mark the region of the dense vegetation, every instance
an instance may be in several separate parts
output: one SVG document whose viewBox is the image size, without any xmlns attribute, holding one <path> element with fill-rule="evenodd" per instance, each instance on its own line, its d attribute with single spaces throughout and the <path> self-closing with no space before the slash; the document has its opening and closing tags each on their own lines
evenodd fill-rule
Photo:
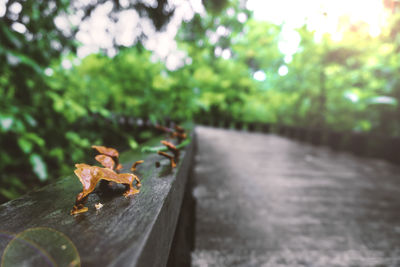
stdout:
<svg viewBox="0 0 400 267">
<path fill-rule="evenodd" d="M 315 34 L 304 27 L 297 29 L 301 40 L 298 48 L 290 62 L 278 47 L 283 26 L 253 20 L 250 11 L 243 9 L 238 1 L 203 1 L 208 12 L 204 15 L 196 14 L 190 21 L 183 23 L 176 38 L 180 50 L 186 53 L 185 65 L 170 71 L 164 63 L 153 60 L 151 51 L 145 49 L 140 40 L 132 47 L 117 47 L 119 51 L 113 58 L 102 52 L 78 59 L 75 52 L 77 45 L 73 37 L 77 29 L 73 27 L 68 31 L 58 29 L 53 21 L 58 15 L 74 11 L 75 4 L 65 0 L 39 1 L 22 1 L 22 5 L 10 0 L 6 2 L 6 11 L 0 21 L 0 61 L 0 140 L 0 200 L 11 199 L 32 188 L 62 175 L 70 174 L 74 162 L 85 161 L 91 144 L 98 144 L 136 147 L 138 141 L 146 139 L 150 133 L 120 130 L 117 117 L 144 118 L 154 122 L 162 122 L 167 119 L 181 122 L 212 117 L 220 120 L 268 122 L 347 131 L 373 132 L 393 136 L 400 136 L 400 86 L 399 67 L 400 34 L 397 27 L 398 15 L 392 14 L 390 27 L 374 38 L 368 34 L 367 24 L 349 25 L 341 41 L 333 41 L 328 34 L 316 42 Z M 130 7 L 152 20 L 157 30 L 161 30 L 173 14 L 164 0 L 159 0 L 156 8 L 147 6 L 140 1 Z M 94 4 L 86 7 L 83 19 L 95 8 Z M 66 69 L 61 62 L 67 60 L 72 66 Z M 254 79 L 256 73 L 261 74 L 263 79 Z M 113 4 L 116 11 L 123 8 L 119 5 Z M 282 68 L 287 70 L 278 75 Z"/>
</svg>

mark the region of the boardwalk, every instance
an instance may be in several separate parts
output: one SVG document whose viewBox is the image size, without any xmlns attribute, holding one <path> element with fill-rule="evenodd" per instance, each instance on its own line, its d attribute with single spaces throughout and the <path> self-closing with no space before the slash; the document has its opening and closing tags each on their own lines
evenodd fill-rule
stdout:
<svg viewBox="0 0 400 267">
<path fill-rule="evenodd" d="M 400 266 L 400 168 L 378 160 L 362 159 L 343 153 L 333 152 L 326 148 L 317 148 L 273 135 L 267 135 L 209 128 L 205 127 L 197 127 L 198 149 L 194 174 L 194 193 L 197 203 L 196 211 L 195 250 L 192 254 L 193 266 L 203 267 L 210 266 L 372 266 Z"/>
</svg>

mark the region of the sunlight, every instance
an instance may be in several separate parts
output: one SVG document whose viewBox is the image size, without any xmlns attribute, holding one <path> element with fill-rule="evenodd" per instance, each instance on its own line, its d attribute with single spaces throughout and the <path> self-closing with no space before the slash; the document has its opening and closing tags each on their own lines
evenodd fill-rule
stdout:
<svg viewBox="0 0 400 267">
<path fill-rule="evenodd" d="M 264 72 L 260 70 L 259 70 L 255 72 L 253 76 L 254 79 L 258 81 L 263 81 L 266 79 L 266 75 L 265 72 Z"/>
<path fill-rule="evenodd" d="M 284 76 L 288 74 L 288 70 L 289 71 L 287 66 L 283 65 L 278 69 L 278 73 L 280 76 Z"/>
<path fill-rule="evenodd" d="M 282 29 L 279 40 L 278 47 L 281 52 L 287 56 L 286 60 L 291 60 L 291 56 L 296 53 L 297 50 L 301 40 L 300 34 L 296 31 L 294 29 L 290 28 L 285 25 Z"/>
<path fill-rule="evenodd" d="M 6 5 L 7 1 L 3 0 L 0 0 L 0 17 L 3 17 L 5 15 L 6 11 Z"/>
<path fill-rule="evenodd" d="M 339 0 L 335 1 L 329 1 L 320 6 L 320 13 L 313 17 L 307 22 L 309 29 L 314 30 L 320 34 L 329 33 L 334 41 L 340 41 L 342 33 L 351 29 L 351 27 L 364 23 L 368 28 L 368 32 L 372 37 L 376 37 L 381 33 L 381 29 L 385 26 L 387 15 L 383 6 L 382 1 L 378 0 L 369 1 L 355 0 L 352 1 Z"/>
<path fill-rule="evenodd" d="M 66 59 L 62 60 L 61 64 L 64 69 L 68 69 L 67 70 L 72 68 L 72 64 L 70 60 Z"/>
<path fill-rule="evenodd" d="M 315 30 L 317 35 L 321 35 L 325 33 L 330 34 L 333 40 L 338 41 L 342 38 L 342 33 L 358 23 L 365 23 L 369 28 L 369 33 L 372 37 L 376 37 L 381 33 L 381 29 L 385 26 L 388 15 L 384 8 L 382 0 L 371 0 L 367 1 L 363 0 L 308 0 L 304 1 L 288 0 L 277 1 L 254 0 L 249 0 L 247 4 L 248 8 L 254 11 L 254 18 L 258 20 L 265 20 L 277 24 L 283 24 L 287 27 L 294 29 L 306 24 L 310 30 Z"/>
</svg>

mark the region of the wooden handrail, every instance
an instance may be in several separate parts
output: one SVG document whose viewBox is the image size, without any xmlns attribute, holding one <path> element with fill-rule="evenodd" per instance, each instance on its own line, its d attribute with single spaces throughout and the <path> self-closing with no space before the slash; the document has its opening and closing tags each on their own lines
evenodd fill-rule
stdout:
<svg viewBox="0 0 400 267">
<path fill-rule="evenodd" d="M 214 125 L 223 126 L 223 128 L 229 128 L 233 127 L 238 130 L 245 128 L 249 131 L 257 131 L 267 133 L 271 132 L 301 141 L 307 142 L 316 145 L 326 145 L 333 149 L 351 152 L 359 156 L 366 156 L 384 159 L 394 163 L 400 164 L 400 137 L 383 136 L 372 133 L 342 132 L 338 132 L 327 129 L 322 130 L 309 128 L 270 123 L 248 123 L 237 121 L 221 121 L 221 123 L 217 123 L 213 119 Z M 210 125 L 206 121 L 205 125 Z"/>
<path fill-rule="evenodd" d="M 76 195 L 81 189 L 81 185 L 76 177 L 72 176 L 64 178 L 55 183 L 4 204 L 0 206 L 0 251 L 4 265 L 10 262 L 23 262 L 29 266 L 45 266 L 64 257 L 71 262 L 56 262 L 58 266 L 95 266 L 165 266 L 167 263 L 180 212 L 194 152 L 193 140 L 182 152 L 177 168 L 171 169 L 169 161 L 155 154 L 145 155 L 136 154 L 131 156 L 121 157 L 124 166 L 130 166 L 133 161 L 145 158 L 145 163 L 139 166 L 137 172 L 142 180 L 141 192 L 133 197 L 124 198 L 120 192 L 113 194 L 98 193 L 90 195 L 86 205 L 90 208 L 88 212 L 72 216 L 69 213 Z M 71 252 L 71 247 L 76 248 L 75 259 L 63 254 L 63 250 Z M 38 240 L 34 233 L 40 230 L 41 239 L 49 238 L 49 244 L 42 244 L 43 240 Z M 54 236 L 62 236 L 64 242 L 51 241 Z M 94 206 L 99 202 L 103 205 L 98 211 Z M 55 246 L 62 246 L 55 251 Z M 25 252 L 32 249 L 31 253 Z M 59 252 L 58 256 L 52 255 Z"/>
</svg>

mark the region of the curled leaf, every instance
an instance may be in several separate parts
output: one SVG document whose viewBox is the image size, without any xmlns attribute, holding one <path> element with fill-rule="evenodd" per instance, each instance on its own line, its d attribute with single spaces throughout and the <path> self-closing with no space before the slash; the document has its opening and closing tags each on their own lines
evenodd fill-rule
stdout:
<svg viewBox="0 0 400 267">
<path fill-rule="evenodd" d="M 178 159 L 179 155 L 179 150 L 175 145 L 170 142 L 163 140 L 160 142 L 169 149 L 168 150 L 172 152 L 174 155 L 175 159 Z"/>
<path fill-rule="evenodd" d="M 173 138 L 177 138 L 179 142 L 180 142 L 187 138 L 187 135 L 184 133 L 174 132 L 172 135 Z"/>
<path fill-rule="evenodd" d="M 97 150 L 100 154 L 103 154 L 111 157 L 115 157 L 118 158 L 119 156 L 119 154 L 117 150 L 116 149 L 103 146 L 99 146 L 93 145 L 92 148 Z"/>
<path fill-rule="evenodd" d="M 118 164 L 115 169 L 117 171 L 121 170 L 123 167 L 121 164 Z"/>
<path fill-rule="evenodd" d="M 159 141 L 168 148 L 170 149 L 177 150 L 176 146 L 170 142 L 169 141 L 161 140 L 163 141 Z"/>
<path fill-rule="evenodd" d="M 97 155 L 95 158 L 98 162 L 102 164 L 105 168 L 114 169 L 115 162 L 114 161 L 112 158 L 106 155 Z M 118 167 L 121 166 L 121 168 L 123 167 L 119 164 Z"/>
<path fill-rule="evenodd" d="M 167 127 L 160 125 L 156 125 L 155 128 L 166 133 L 172 133 L 173 131 L 173 130 Z"/>
<path fill-rule="evenodd" d="M 85 212 L 89 209 L 83 206 L 86 201 L 89 194 L 93 192 L 97 184 L 100 180 L 104 180 L 113 182 L 125 185 L 127 189 L 124 193 L 125 197 L 139 193 L 139 189 L 141 185 L 139 178 L 135 175 L 130 173 L 126 173 L 118 174 L 113 170 L 109 168 L 104 168 L 81 163 L 82 164 L 76 164 L 76 170 L 74 171 L 77 176 L 82 184 L 83 188 L 82 192 L 77 195 L 74 207 L 71 211 L 71 215 L 80 213 Z"/>
<path fill-rule="evenodd" d="M 134 162 L 131 168 L 132 173 L 133 172 L 136 171 L 136 166 L 143 163 L 145 161 L 142 160 L 138 160 L 140 161 L 136 161 L 135 164 Z"/>
<path fill-rule="evenodd" d="M 77 204 L 79 205 L 74 205 L 73 209 L 70 212 L 71 215 L 75 215 L 81 213 L 87 212 L 88 210 L 89 209 L 82 204 Z"/>
<path fill-rule="evenodd" d="M 185 133 L 185 129 L 182 127 L 178 125 L 177 125 L 173 128 L 175 128 L 175 132 L 172 135 L 172 137 L 177 138 L 178 142 L 179 143 L 180 143 L 187 138 L 187 134 Z"/>
<path fill-rule="evenodd" d="M 174 125 L 176 126 L 174 127 L 177 132 L 184 133 L 185 132 L 184 128 L 178 125 Z"/>
<path fill-rule="evenodd" d="M 155 153 L 159 151 L 168 151 L 168 149 L 167 147 L 159 146 L 155 147 L 143 146 L 141 150 L 141 152 L 146 153 Z M 186 140 L 179 144 L 175 146 L 178 149 L 180 149 L 190 144 L 191 140 L 192 139 L 186 139 Z"/>
<path fill-rule="evenodd" d="M 178 125 L 175 125 L 174 129 L 169 128 L 164 126 L 158 125 L 156 125 L 155 128 L 169 134 L 171 138 L 175 138 L 179 141 L 177 142 L 180 143 L 187 138 L 187 136 L 184 128 Z"/>
<path fill-rule="evenodd" d="M 176 163 L 174 157 L 174 156 L 168 154 L 168 153 L 161 151 L 156 152 L 159 153 L 157 154 L 165 157 L 169 159 L 170 161 L 171 168 L 175 168 L 176 167 Z"/>
</svg>

